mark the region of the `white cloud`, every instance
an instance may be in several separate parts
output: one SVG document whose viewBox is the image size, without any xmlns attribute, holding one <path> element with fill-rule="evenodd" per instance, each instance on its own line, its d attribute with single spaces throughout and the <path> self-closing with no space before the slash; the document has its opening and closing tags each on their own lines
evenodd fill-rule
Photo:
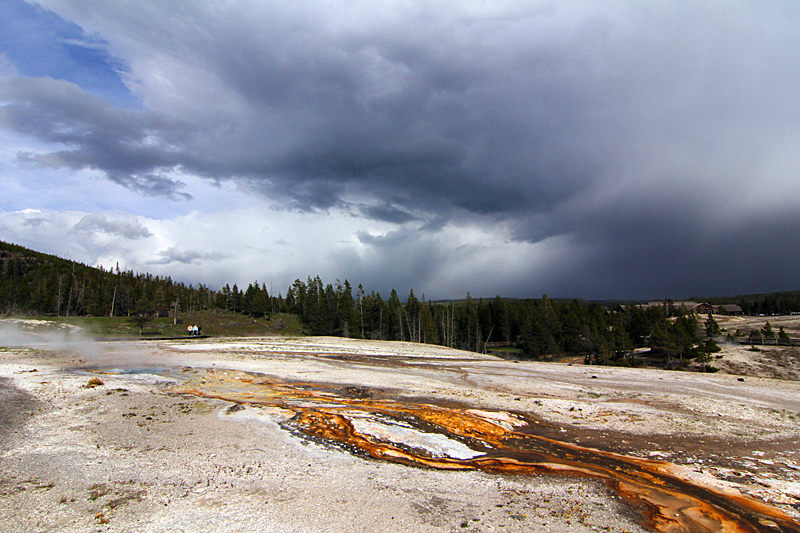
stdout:
<svg viewBox="0 0 800 533">
<path fill-rule="evenodd" d="M 110 219 L 102 214 L 92 214 L 84 216 L 74 227 L 73 231 L 90 234 L 101 233 L 124 238 L 124 239 L 133 240 L 151 237 L 153 234 L 136 219 L 127 217 L 123 218 Z"/>
</svg>

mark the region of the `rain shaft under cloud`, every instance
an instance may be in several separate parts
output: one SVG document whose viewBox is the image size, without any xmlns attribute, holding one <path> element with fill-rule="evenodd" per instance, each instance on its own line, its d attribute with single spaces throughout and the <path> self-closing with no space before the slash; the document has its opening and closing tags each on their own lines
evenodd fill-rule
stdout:
<svg viewBox="0 0 800 533">
<path fill-rule="evenodd" d="M 434 298 L 478 295 L 646 298 L 695 294 L 729 294 L 798 288 L 793 272 L 800 257 L 800 182 L 795 175 L 800 154 L 798 34 L 798 8 L 787 4 L 512 2 L 292 4 L 245 2 L 190 4 L 148 1 L 136 3 L 47 0 L 30 16 L 39 30 L 44 17 L 72 30 L 75 45 L 103 49 L 90 63 L 76 54 L 75 69 L 89 67 L 116 80 L 99 89 L 55 70 L 33 74 L 7 37 L 2 44 L 8 75 L 0 81 L 0 123 L 5 144 L 0 165 L 14 185 L 0 212 L 3 238 L 23 244 L 47 242 L 26 237 L 24 209 L 48 209 L 54 218 L 74 209 L 90 217 L 83 227 L 144 216 L 135 247 L 83 238 L 72 253 L 89 262 L 117 260 L 126 266 L 213 284 L 276 277 L 279 288 L 309 274 L 348 279 L 380 292 L 414 290 Z M 91 201 L 64 196 L 46 203 L 24 194 L 54 176 L 73 181 L 109 180 L 108 194 Z M 201 218 L 224 227 L 194 232 L 181 241 L 183 224 Z M 64 41 L 41 29 L 38 50 Z M 56 233 L 42 251 L 58 252 Z"/>
</svg>

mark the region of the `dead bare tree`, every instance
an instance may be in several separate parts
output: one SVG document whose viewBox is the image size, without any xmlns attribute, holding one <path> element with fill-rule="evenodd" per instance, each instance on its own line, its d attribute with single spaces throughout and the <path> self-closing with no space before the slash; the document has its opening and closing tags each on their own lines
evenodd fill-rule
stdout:
<svg viewBox="0 0 800 533">
<path fill-rule="evenodd" d="M 110 312 L 109 316 L 112 317 L 114 316 L 114 311 L 115 299 L 117 290 L 117 286 L 115 286 L 113 296 L 112 295 L 112 300 Z"/>
</svg>

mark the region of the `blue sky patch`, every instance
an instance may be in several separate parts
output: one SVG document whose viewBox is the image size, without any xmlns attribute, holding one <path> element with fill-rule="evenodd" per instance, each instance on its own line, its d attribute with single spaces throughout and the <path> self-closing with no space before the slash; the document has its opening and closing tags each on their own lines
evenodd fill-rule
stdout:
<svg viewBox="0 0 800 533">
<path fill-rule="evenodd" d="M 20 0 L 5 0 L 0 7 L 0 51 L 15 67 L 19 75 L 27 77 L 47 77 L 73 82 L 89 93 L 104 98 L 117 107 L 137 108 L 141 106 L 139 100 L 132 95 L 120 78 L 119 73 L 126 68 L 123 62 L 108 54 L 108 42 L 86 33 L 78 24 L 66 21 L 54 13 Z"/>
</svg>

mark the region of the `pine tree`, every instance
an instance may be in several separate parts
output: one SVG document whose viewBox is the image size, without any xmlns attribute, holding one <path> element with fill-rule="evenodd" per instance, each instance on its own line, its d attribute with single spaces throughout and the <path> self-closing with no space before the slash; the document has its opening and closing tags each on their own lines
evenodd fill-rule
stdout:
<svg viewBox="0 0 800 533">
<path fill-rule="evenodd" d="M 713 337 L 717 336 L 721 334 L 721 329 L 719 325 L 713 317 L 713 315 L 709 313 L 705 325 L 704 323 L 706 336 Z"/>
<path fill-rule="evenodd" d="M 432 344 L 440 344 L 440 335 L 438 329 L 437 324 L 432 311 L 435 307 L 433 304 L 426 303 L 424 293 L 423 295 L 419 310 L 420 321 L 420 331 L 421 337 L 420 342 Z"/>
<path fill-rule="evenodd" d="M 338 302 L 337 311 L 338 316 L 337 321 L 339 325 L 339 331 L 343 337 L 359 337 L 359 332 L 357 328 L 359 321 L 358 315 L 352 293 L 352 288 L 348 280 L 345 279 L 344 283 L 337 295 Z"/>
<path fill-rule="evenodd" d="M 386 336 L 387 340 L 404 340 L 403 330 L 402 309 L 402 305 L 398 296 L 396 290 L 392 289 L 389 300 L 386 305 L 386 317 L 384 317 L 384 321 L 386 329 Z"/>
</svg>

